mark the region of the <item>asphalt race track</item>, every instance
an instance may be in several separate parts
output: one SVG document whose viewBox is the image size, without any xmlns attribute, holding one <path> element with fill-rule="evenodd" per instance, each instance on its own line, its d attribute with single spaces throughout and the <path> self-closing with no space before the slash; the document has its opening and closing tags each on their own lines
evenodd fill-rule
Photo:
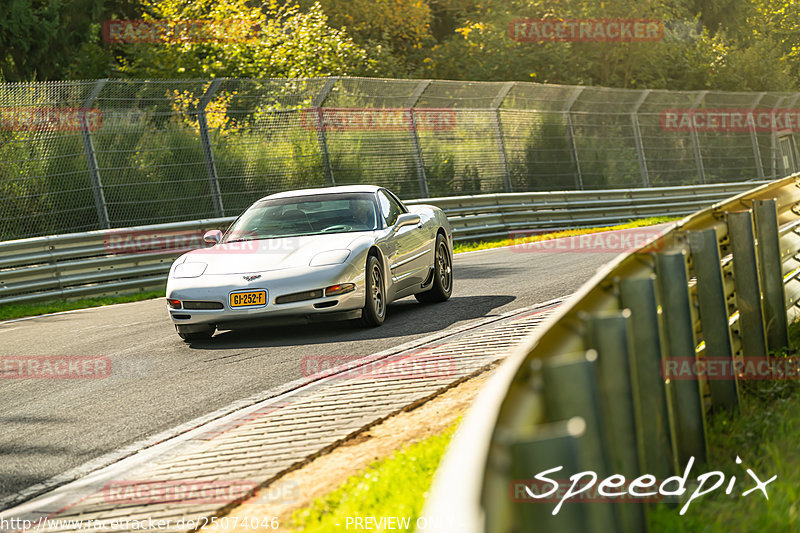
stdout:
<svg viewBox="0 0 800 533">
<path fill-rule="evenodd" d="M 113 365 L 111 375 L 104 379 L 2 379 L 0 389 L 0 499 L 104 455 L 261 392 L 302 377 L 304 356 L 361 357 L 474 320 L 568 295 L 594 274 L 595 270 L 615 255 L 611 253 L 524 253 L 505 248 L 458 255 L 455 259 L 455 289 L 452 299 L 442 304 L 422 305 L 411 297 L 390 305 L 384 326 L 367 330 L 349 322 L 331 323 L 218 333 L 211 341 L 186 345 L 180 340 L 168 318 L 163 300 L 154 300 L 61 314 L 0 324 L 0 356 L 109 356 Z"/>
</svg>

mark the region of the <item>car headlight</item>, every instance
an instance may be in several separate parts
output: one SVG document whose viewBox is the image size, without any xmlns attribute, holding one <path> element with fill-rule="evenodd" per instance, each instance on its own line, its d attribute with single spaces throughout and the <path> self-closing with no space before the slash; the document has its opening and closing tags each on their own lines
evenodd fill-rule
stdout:
<svg viewBox="0 0 800 533">
<path fill-rule="evenodd" d="M 201 276 L 207 268 L 207 264 L 199 262 L 185 262 L 176 266 L 173 272 L 173 278 L 193 278 Z"/>
<path fill-rule="evenodd" d="M 345 249 L 340 250 L 333 250 L 320 253 L 313 257 L 310 263 L 310 266 L 322 266 L 340 264 L 345 262 L 350 255 L 350 251 Z"/>
</svg>

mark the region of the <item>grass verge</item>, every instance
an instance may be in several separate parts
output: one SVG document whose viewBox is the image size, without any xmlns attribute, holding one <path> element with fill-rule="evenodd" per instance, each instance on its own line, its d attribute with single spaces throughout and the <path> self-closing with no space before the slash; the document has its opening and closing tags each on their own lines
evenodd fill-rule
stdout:
<svg viewBox="0 0 800 533">
<path fill-rule="evenodd" d="M 454 245 L 454 253 L 459 253 L 501 247 L 560 238 L 608 231 L 630 229 L 664 223 L 679 220 L 681 217 L 651 217 L 642 219 L 632 220 L 627 223 L 609 226 L 579 228 L 556 231 L 549 233 L 538 234 L 522 237 L 523 231 L 520 232 L 520 237 L 514 238 L 502 238 L 483 241 L 478 241 L 456 242 Z"/>
<path fill-rule="evenodd" d="M 795 381 L 753 381 L 741 383 L 742 404 L 739 414 L 715 413 L 709 420 L 709 460 L 707 465 L 694 467 L 690 478 L 701 472 L 721 471 L 725 474 L 725 482 L 719 489 L 694 501 L 682 517 L 678 508 L 659 505 L 649 515 L 650 533 L 706 533 L 795 532 L 800 531 L 800 415 L 800 385 Z M 746 472 L 749 467 L 762 482 L 776 475 L 776 480 L 767 485 L 768 499 L 759 491 L 741 495 L 754 486 L 756 481 Z M 796 322 L 790 326 L 790 338 L 795 357 L 800 343 L 800 323 Z M 736 476 L 736 483 L 730 495 L 724 493 L 731 476 Z M 736 465 L 736 457 L 741 457 L 742 465 Z M 706 484 L 713 486 L 713 477 Z"/>
<path fill-rule="evenodd" d="M 152 291 L 146 292 L 115 296 L 88 298 L 71 301 L 63 299 L 35 303 L 11 304 L 0 306 L 0 320 L 6 320 L 66 311 L 124 303 L 164 297 L 164 291 Z"/>
<path fill-rule="evenodd" d="M 293 530 L 311 533 L 338 531 L 346 528 L 346 518 L 358 516 L 384 517 L 388 516 L 408 518 L 407 525 L 404 521 L 399 531 L 413 531 L 431 484 L 435 471 L 458 424 L 456 423 L 443 433 L 430 437 L 404 448 L 388 458 L 376 462 L 369 466 L 366 471 L 352 476 L 334 491 L 314 501 L 309 507 L 295 511 L 292 526 Z"/>
</svg>

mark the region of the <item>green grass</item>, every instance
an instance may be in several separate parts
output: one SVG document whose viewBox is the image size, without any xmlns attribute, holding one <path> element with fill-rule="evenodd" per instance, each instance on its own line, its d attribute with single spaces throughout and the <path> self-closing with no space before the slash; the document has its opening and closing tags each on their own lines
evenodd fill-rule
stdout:
<svg viewBox="0 0 800 533">
<path fill-rule="evenodd" d="M 679 509 L 660 504 L 649 516 L 650 533 L 703 533 L 800 532 L 800 422 L 800 387 L 796 381 L 752 381 L 743 383 L 741 411 L 737 414 L 717 413 L 709 419 L 709 460 L 707 465 L 695 466 L 690 477 L 694 478 L 697 474 L 717 470 L 726 474 L 726 480 L 721 489 L 693 501 L 685 515 L 679 515 Z M 748 467 L 763 481 L 777 474 L 777 479 L 767 485 L 768 501 L 759 490 L 743 497 L 742 493 L 754 486 L 754 481 L 746 471 Z M 800 347 L 800 325 L 796 322 L 790 326 L 791 346 Z M 724 489 L 733 475 L 738 479 L 731 495 L 726 495 Z M 737 455 L 743 460 L 740 466 L 735 463 Z"/>
<path fill-rule="evenodd" d="M 66 311 L 124 303 L 164 297 L 164 291 L 153 291 L 123 295 L 80 299 L 71 301 L 63 299 L 47 301 L 36 303 L 12 304 L 0 306 L 0 320 L 6 320 Z"/>
<path fill-rule="evenodd" d="M 331 493 L 319 498 L 308 507 L 294 512 L 292 530 L 307 532 L 328 532 L 346 529 L 346 517 L 366 516 L 379 517 L 385 516 L 410 517 L 408 530 L 414 531 L 416 521 L 420 514 L 435 472 L 456 427 L 457 423 L 446 431 L 404 448 L 390 457 L 371 464 L 365 471 L 351 477 Z"/>
<path fill-rule="evenodd" d="M 459 253 L 494 248 L 521 244 L 526 243 L 587 234 L 616 230 L 630 229 L 654 225 L 669 222 L 680 219 L 680 217 L 652 217 L 642 219 L 632 220 L 627 223 L 609 226 L 578 228 L 563 230 L 542 234 L 538 234 L 527 237 L 521 237 L 524 232 L 520 232 L 520 238 L 501 238 L 484 241 L 478 241 L 456 242 L 454 245 L 454 253 Z"/>
</svg>

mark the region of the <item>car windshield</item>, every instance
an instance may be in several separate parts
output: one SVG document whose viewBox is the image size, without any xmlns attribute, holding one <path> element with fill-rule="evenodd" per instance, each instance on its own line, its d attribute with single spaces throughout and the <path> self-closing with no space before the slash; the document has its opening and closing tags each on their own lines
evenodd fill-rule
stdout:
<svg viewBox="0 0 800 533">
<path fill-rule="evenodd" d="M 288 197 L 262 200 L 250 207 L 230 228 L 223 241 L 228 242 L 336 233 L 367 231 L 378 229 L 378 221 L 374 195 L 370 193 L 342 193 Z"/>
</svg>

